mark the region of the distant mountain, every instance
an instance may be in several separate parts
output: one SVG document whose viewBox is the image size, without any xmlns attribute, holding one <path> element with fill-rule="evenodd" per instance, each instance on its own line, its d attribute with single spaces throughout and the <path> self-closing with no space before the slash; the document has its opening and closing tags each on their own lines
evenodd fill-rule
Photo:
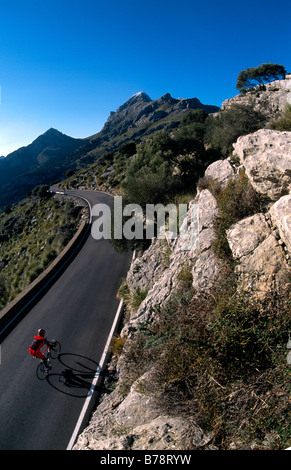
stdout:
<svg viewBox="0 0 291 470">
<path fill-rule="evenodd" d="M 64 158 L 71 153 L 84 144 L 84 139 L 75 139 L 64 134 L 55 129 L 51 128 L 32 142 L 30 145 L 21 148 L 11 153 L 4 159 L 0 159 L 0 207 L 16 202 L 25 196 L 27 191 L 39 184 L 49 184 L 53 179 L 63 177 L 68 163 Z"/>
<path fill-rule="evenodd" d="M 193 109 L 203 109 L 210 113 L 218 112 L 219 108 L 213 105 L 203 105 L 197 98 L 183 99 L 175 99 L 168 93 L 156 100 L 152 100 L 145 92 L 139 92 L 134 95 L 114 112 L 111 112 L 102 130 L 91 138 L 93 142 L 97 140 L 99 149 L 109 147 L 105 145 L 108 141 L 112 150 L 116 150 L 117 147 L 128 140 L 140 141 L 156 131 L 162 129 L 169 130 L 178 126 L 183 116 Z"/>
<path fill-rule="evenodd" d="M 152 100 L 145 92 L 139 92 L 134 95 L 115 111 L 111 112 L 102 130 L 96 134 L 84 139 L 76 139 L 68 136 L 52 128 L 37 138 L 29 145 L 16 150 L 3 159 L 0 158 L 0 209 L 17 202 L 25 196 L 27 192 L 37 185 L 42 184 L 47 184 L 64 179 L 67 170 L 75 171 L 86 168 L 106 152 L 116 151 L 120 145 L 128 141 L 141 142 L 157 131 L 163 129 L 168 130 L 176 128 L 187 113 L 194 109 L 203 109 L 210 113 L 218 112 L 219 108 L 215 106 L 202 104 L 197 98 L 183 99 L 175 99 L 168 93 L 156 100 Z"/>
<path fill-rule="evenodd" d="M 215 106 L 207 105 L 203 105 L 197 98 L 187 99 L 175 99 L 168 93 L 153 102 L 146 93 L 141 92 L 132 96 L 127 102 L 117 109 L 117 111 L 111 113 L 102 131 L 103 133 L 111 136 L 132 130 L 143 129 L 151 127 L 158 122 L 164 122 L 165 126 L 169 126 L 176 121 L 180 121 L 182 116 L 189 112 L 192 109 L 203 109 L 210 113 L 217 112 L 219 108 Z"/>
<path fill-rule="evenodd" d="M 0 156 L 0 160 L 1 160 L 5 158 L 4 156 Z"/>
</svg>

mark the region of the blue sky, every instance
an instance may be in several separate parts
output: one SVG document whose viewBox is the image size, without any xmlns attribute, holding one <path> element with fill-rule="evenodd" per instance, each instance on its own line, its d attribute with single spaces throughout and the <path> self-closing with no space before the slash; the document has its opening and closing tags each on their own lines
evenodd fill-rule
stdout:
<svg viewBox="0 0 291 470">
<path fill-rule="evenodd" d="M 0 155 L 6 155 L 10 152 L 33 141 L 36 137 L 52 127 L 74 137 L 87 137 L 101 130 L 110 112 L 115 110 L 136 92 L 145 91 L 152 99 L 156 99 L 168 92 L 175 98 L 188 98 L 197 97 L 203 103 L 221 106 L 223 101 L 237 94 L 236 81 L 239 72 L 249 67 L 255 67 L 265 62 L 280 63 L 291 73 L 291 38 L 290 29 L 291 6 L 290 0 L 270 1 L 246 0 L 242 2 L 207 0 L 203 1 L 189 0 L 105 0 L 0 0 L 0 81 L 1 93 L 0 116 Z"/>
</svg>

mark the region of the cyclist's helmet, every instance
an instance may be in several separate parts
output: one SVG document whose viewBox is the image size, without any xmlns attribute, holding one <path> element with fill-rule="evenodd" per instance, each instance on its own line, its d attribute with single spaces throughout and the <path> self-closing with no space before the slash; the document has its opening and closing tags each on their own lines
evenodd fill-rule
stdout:
<svg viewBox="0 0 291 470">
<path fill-rule="evenodd" d="M 43 329 L 39 329 L 38 331 L 38 335 L 42 337 L 46 336 L 45 335 L 45 330 Z"/>
</svg>

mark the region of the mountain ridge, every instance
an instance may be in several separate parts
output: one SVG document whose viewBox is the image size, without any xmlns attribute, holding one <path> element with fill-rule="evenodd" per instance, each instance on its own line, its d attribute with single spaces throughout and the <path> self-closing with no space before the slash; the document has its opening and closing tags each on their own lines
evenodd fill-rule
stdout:
<svg viewBox="0 0 291 470">
<path fill-rule="evenodd" d="M 47 184 L 51 178 L 55 178 L 62 175 L 61 167 L 63 159 L 69 154 L 75 151 L 85 141 L 82 139 L 77 139 L 67 136 L 56 129 L 50 128 L 44 133 L 37 137 L 31 144 L 21 147 L 8 155 L 5 159 L 0 160 L 0 184 L 2 189 L 0 196 L 0 207 L 17 202 L 31 189 L 38 184 Z"/>
<path fill-rule="evenodd" d="M 219 108 L 215 106 L 202 104 L 197 98 L 183 99 L 174 99 L 168 92 L 157 100 L 153 100 L 143 91 L 133 95 L 115 111 L 111 112 L 101 131 L 91 136 L 81 139 L 77 139 L 69 136 L 52 127 L 38 137 L 30 144 L 12 152 L 4 159 L 0 159 L 0 184 L 2 189 L 0 195 L 0 208 L 16 203 L 26 195 L 27 191 L 40 184 L 50 184 L 54 181 L 63 179 L 68 170 L 75 171 L 86 167 L 107 152 L 114 151 L 123 143 L 132 140 L 138 143 L 158 130 L 164 129 L 168 130 L 177 127 L 184 115 L 193 109 L 204 109 L 208 112 L 216 112 Z"/>
<path fill-rule="evenodd" d="M 216 106 L 212 105 L 203 105 L 198 98 L 183 98 L 175 99 L 168 92 L 156 100 L 152 100 L 145 92 L 140 92 L 135 94 L 114 112 L 111 112 L 100 133 L 96 134 L 93 138 L 100 138 L 101 134 L 112 137 L 116 137 L 116 130 L 123 132 L 127 127 L 127 131 L 133 131 L 137 128 L 155 123 L 159 121 L 166 121 L 163 127 L 174 126 L 175 122 L 180 121 L 184 114 L 194 109 L 203 109 L 209 113 L 215 113 L 220 109 Z M 112 131 L 112 126 L 115 129 Z"/>
</svg>

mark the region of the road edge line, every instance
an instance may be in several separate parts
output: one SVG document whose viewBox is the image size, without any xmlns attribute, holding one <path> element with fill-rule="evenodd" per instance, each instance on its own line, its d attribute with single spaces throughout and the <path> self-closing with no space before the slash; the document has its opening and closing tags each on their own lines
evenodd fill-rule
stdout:
<svg viewBox="0 0 291 470">
<path fill-rule="evenodd" d="M 113 335 L 115 331 L 123 305 L 123 300 L 121 299 L 116 313 L 115 318 L 113 323 L 103 352 L 98 368 L 96 372 L 89 391 L 83 406 L 77 422 L 66 450 L 71 450 L 77 438 L 80 428 L 94 392 L 97 383 L 99 379 L 104 366 L 104 364 L 112 339 Z"/>
</svg>

